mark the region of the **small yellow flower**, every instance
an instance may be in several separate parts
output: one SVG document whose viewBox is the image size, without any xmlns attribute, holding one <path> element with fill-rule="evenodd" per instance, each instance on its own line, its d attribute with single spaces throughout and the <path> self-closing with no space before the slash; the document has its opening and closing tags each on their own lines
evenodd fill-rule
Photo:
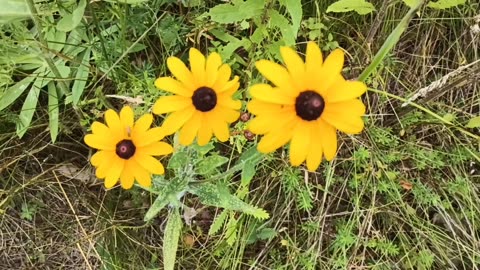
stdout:
<svg viewBox="0 0 480 270">
<path fill-rule="evenodd" d="M 255 134 L 265 134 L 258 145 L 258 151 L 265 153 L 269 153 L 290 142 L 290 161 L 293 166 L 297 166 L 306 160 L 307 168 L 311 171 L 316 171 L 324 155 L 328 161 L 333 159 L 337 150 L 337 129 L 348 134 L 360 133 L 364 127 L 362 116 L 365 112 L 365 106 L 359 98 L 366 90 L 366 85 L 362 82 L 345 80 L 341 74 L 344 61 L 344 54 L 340 49 L 334 50 L 323 63 L 322 54 L 317 44 L 313 42 L 308 42 L 305 61 L 292 49 L 288 47 L 282 47 L 280 51 L 285 67 L 267 60 L 261 60 L 256 63 L 256 67 L 263 76 L 273 83 L 275 87 L 265 84 L 257 84 L 251 87 L 250 91 L 252 99 L 247 106 L 248 110 L 256 116 L 249 124 L 248 129 Z"/>
<path fill-rule="evenodd" d="M 120 180 L 121 186 L 125 189 L 130 189 L 133 185 L 135 178 L 141 186 L 147 187 L 151 185 L 151 174 L 164 174 L 164 166 L 153 156 L 166 155 L 172 153 L 173 149 L 169 144 L 160 141 L 164 136 L 160 127 L 150 129 L 153 119 L 152 114 L 146 114 L 141 117 L 134 123 L 134 115 L 132 109 L 128 106 L 124 106 L 119 115 L 111 109 L 106 111 L 105 116 L 106 125 L 96 121 L 92 125 L 92 134 L 87 134 L 84 138 L 85 143 L 91 147 L 99 150 L 91 158 L 92 165 L 96 167 L 96 177 L 100 179 L 105 178 L 105 188 L 111 188 Z"/>
<path fill-rule="evenodd" d="M 153 107 L 153 113 L 158 114 L 171 113 L 161 125 L 167 136 L 180 129 L 179 142 L 183 145 L 190 145 L 196 137 L 199 145 L 206 145 L 214 134 L 222 142 L 229 140 L 229 124 L 235 121 L 239 118 L 240 101 L 232 99 L 233 94 L 238 90 L 239 84 L 237 75 L 230 81 L 231 70 L 228 64 L 223 64 L 219 53 L 211 53 L 207 58 L 195 48 L 191 48 L 189 54 L 191 71 L 178 57 L 168 57 L 167 66 L 176 79 L 169 77 L 158 78 L 155 82 L 156 87 L 174 94 L 170 96 L 165 96 L 158 99 Z"/>
</svg>

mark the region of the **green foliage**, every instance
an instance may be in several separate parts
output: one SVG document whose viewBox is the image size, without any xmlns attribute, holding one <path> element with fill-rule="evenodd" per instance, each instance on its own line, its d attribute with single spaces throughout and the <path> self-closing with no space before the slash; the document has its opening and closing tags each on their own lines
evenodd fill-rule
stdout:
<svg viewBox="0 0 480 270">
<path fill-rule="evenodd" d="M 14 20 L 18 20 L 27 19 L 30 17 L 30 12 L 27 3 L 23 0 L 9 0 L 2 3 L 2 8 L 0 11 L 0 24 L 2 24 L 14 21 Z"/>
<path fill-rule="evenodd" d="M 375 11 L 375 7 L 370 2 L 363 0 L 340 0 L 338 1 L 333 3 L 327 8 L 327 12 L 345 12 L 354 11 L 361 15 L 364 15 L 372 12 Z"/>
<path fill-rule="evenodd" d="M 466 3 L 466 0 L 439 0 L 437 1 L 430 1 L 427 5 L 428 7 L 436 9 L 445 9 L 458 6 L 458 5 L 462 5 Z"/>
<path fill-rule="evenodd" d="M 30 221 L 32 221 L 37 211 L 37 205 L 35 204 L 23 203 L 21 207 L 21 212 L 20 217 L 25 220 Z"/>
<path fill-rule="evenodd" d="M 468 128 L 476 128 L 480 127 L 480 116 L 476 116 L 478 117 L 474 117 L 469 120 L 465 127 Z"/>
<path fill-rule="evenodd" d="M 169 214 L 165 230 L 163 245 L 163 249 L 164 269 L 167 270 L 173 270 L 175 267 L 176 254 L 178 246 L 179 239 L 182 228 L 182 223 L 180 215 L 178 208 L 174 208 Z"/>
<path fill-rule="evenodd" d="M 208 13 L 212 21 L 227 24 L 234 23 L 253 18 L 262 14 L 262 10 L 265 4 L 265 0 L 234 0 L 230 3 L 220 4 L 210 9 L 209 13 Z"/>
</svg>

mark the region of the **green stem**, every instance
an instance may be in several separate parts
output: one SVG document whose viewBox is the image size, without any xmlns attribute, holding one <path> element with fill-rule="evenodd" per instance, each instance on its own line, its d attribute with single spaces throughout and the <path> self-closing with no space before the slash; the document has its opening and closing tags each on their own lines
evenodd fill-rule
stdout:
<svg viewBox="0 0 480 270">
<path fill-rule="evenodd" d="M 32 16 L 35 25 L 37 29 L 39 42 L 42 44 L 43 57 L 50 69 L 56 77 L 61 80 L 58 81 L 60 89 L 64 95 L 70 95 L 70 91 L 64 81 L 62 81 L 63 77 L 61 75 L 58 69 L 51 58 L 47 56 L 48 52 L 48 44 L 45 39 L 42 30 L 42 26 L 40 21 L 38 18 L 38 13 L 34 4 L 34 0 L 26 0 Z"/>
<path fill-rule="evenodd" d="M 410 21 L 413 17 L 416 11 L 424 4 L 425 0 L 418 0 L 416 5 L 412 6 L 409 11 L 402 19 L 391 34 L 388 37 L 373 59 L 369 66 L 360 74 L 359 79 L 361 81 L 365 81 L 368 77 L 380 64 L 386 56 L 391 50 L 398 42 L 400 37 L 407 28 Z"/>
</svg>

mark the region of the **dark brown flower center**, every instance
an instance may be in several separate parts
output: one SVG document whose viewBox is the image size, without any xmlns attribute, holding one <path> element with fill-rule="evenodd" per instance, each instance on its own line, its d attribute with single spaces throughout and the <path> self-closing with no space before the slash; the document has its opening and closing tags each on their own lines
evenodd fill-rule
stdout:
<svg viewBox="0 0 480 270">
<path fill-rule="evenodd" d="M 193 104 L 197 110 L 204 112 L 207 112 L 211 110 L 216 107 L 217 101 L 217 96 L 214 90 L 208 87 L 200 87 L 193 93 L 192 100 Z"/>
<path fill-rule="evenodd" d="M 322 113 L 324 109 L 325 105 L 324 99 L 319 94 L 314 91 L 310 90 L 305 91 L 300 93 L 300 95 L 296 99 L 295 105 L 296 113 L 299 117 L 307 121 L 310 121 L 318 119 Z"/>
<path fill-rule="evenodd" d="M 132 157 L 135 153 L 136 148 L 132 141 L 130 140 L 123 140 L 116 144 L 116 154 L 121 158 L 126 160 Z"/>
</svg>

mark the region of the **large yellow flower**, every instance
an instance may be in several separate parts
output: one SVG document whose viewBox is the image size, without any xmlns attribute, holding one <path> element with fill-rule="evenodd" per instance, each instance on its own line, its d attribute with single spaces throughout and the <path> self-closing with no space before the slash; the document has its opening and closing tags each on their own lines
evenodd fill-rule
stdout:
<svg viewBox="0 0 480 270">
<path fill-rule="evenodd" d="M 175 95 L 160 97 L 153 106 L 153 113 L 158 114 L 171 113 L 161 125 L 166 135 L 172 134 L 180 129 L 179 142 L 183 145 L 190 145 L 196 137 L 199 145 L 206 145 L 214 134 L 222 143 L 230 137 L 229 124 L 238 119 L 241 102 L 237 100 L 233 100 L 232 96 L 239 87 L 238 77 L 236 76 L 230 81 L 231 70 L 228 64 L 223 64 L 219 53 L 211 53 L 207 58 L 195 48 L 191 48 L 189 54 L 191 70 L 177 57 L 168 57 L 167 66 L 176 79 L 169 77 L 158 78 L 155 82 L 156 87 L 170 92 Z"/>
<path fill-rule="evenodd" d="M 147 187 L 151 185 L 151 174 L 164 174 L 164 167 L 157 159 L 151 156 L 166 155 L 172 153 L 173 149 L 169 144 L 160 141 L 164 136 L 160 127 L 150 129 L 153 119 L 152 114 L 146 114 L 141 117 L 134 123 L 134 114 L 130 107 L 126 106 L 122 108 L 120 115 L 111 109 L 106 111 L 105 116 L 106 125 L 96 121 L 92 125 L 92 134 L 88 134 L 84 138 L 85 143 L 91 147 L 99 150 L 91 158 L 92 165 L 96 167 L 96 177 L 100 179 L 105 178 L 105 188 L 111 188 L 120 180 L 121 186 L 126 189 L 130 189 L 133 185 L 135 178 L 140 185 Z"/>
<path fill-rule="evenodd" d="M 361 117 L 365 112 L 365 106 L 359 98 L 366 90 L 366 85 L 362 82 L 345 80 L 341 74 L 344 61 L 344 54 L 340 49 L 334 50 L 323 63 L 322 53 L 316 43 L 308 42 L 305 61 L 292 49 L 288 47 L 282 47 L 280 51 L 286 67 L 267 60 L 256 61 L 256 67 L 263 76 L 273 83 L 275 87 L 265 84 L 257 84 L 251 87 L 250 91 L 252 99 L 247 106 L 248 110 L 256 116 L 248 125 L 249 130 L 256 134 L 265 134 L 258 145 L 258 151 L 265 153 L 269 153 L 290 142 L 290 161 L 293 166 L 297 166 L 306 160 L 307 167 L 311 172 L 317 169 L 324 155 L 327 160 L 332 160 L 336 154 L 337 148 L 337 129 L 348 134 L 360 133 L 365 125 Z"/>
</svg>

